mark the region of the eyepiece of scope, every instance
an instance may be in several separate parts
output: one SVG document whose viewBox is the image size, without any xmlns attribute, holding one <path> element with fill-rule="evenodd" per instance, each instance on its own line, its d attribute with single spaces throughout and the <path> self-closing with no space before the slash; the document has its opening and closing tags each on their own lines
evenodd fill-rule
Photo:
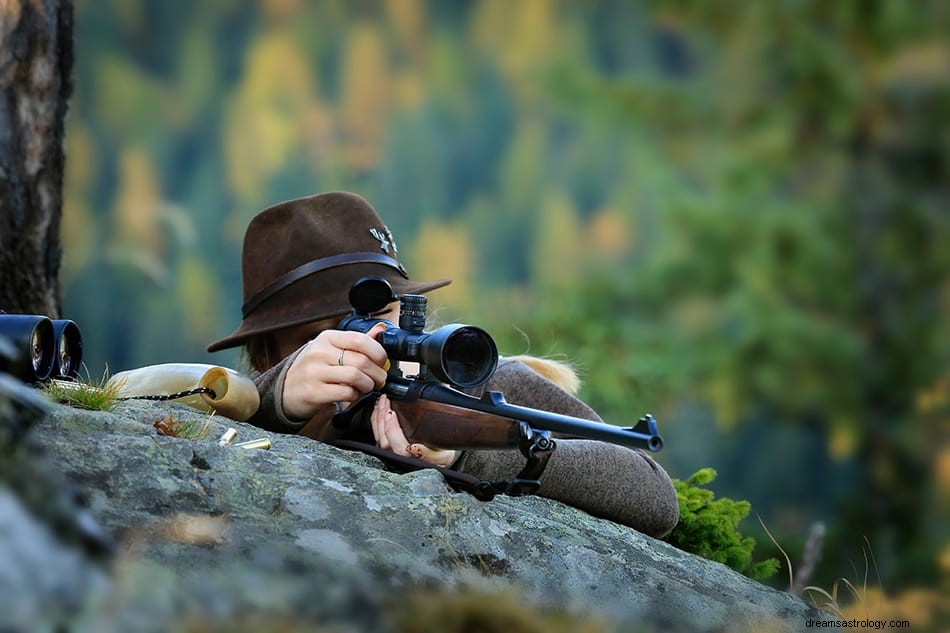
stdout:
<svg viewBox="0 0 950 633">
<path fill-rule="evenodd" d="M 427 298 L 423 295 L 405 294 L 400 297 L 399 327 L 412 332 L 423 332 L 426 324 Z"/>
<path fill-rule="evenodd" d="M 8 372 L 25 382 L 41 382 L 49 377 L 54 367 L 56 342 L 52 321 L 48 317 L 39 315 L 0 314 L 0 334 L 11 341 L 17 353 L 8 368 Z"/>
</svg>

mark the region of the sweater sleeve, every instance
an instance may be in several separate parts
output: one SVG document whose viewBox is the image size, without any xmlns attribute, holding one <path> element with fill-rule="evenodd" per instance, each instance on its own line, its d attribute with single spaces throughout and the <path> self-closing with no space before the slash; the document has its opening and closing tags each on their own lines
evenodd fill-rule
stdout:
<svg viewBox="0 0 950 633">
<path fill-rule="evenodd" d="M 658 463 L 641 451 L 599 441 L 576 439 L 560 439 L 540 479 L 541 484 L 538 495 L 563 502 L 597 516 L 615 521 L 656 537 L 667 535 L 675 526 L 679 517 L 678 502 L 670 477 Z M 519 362 L 503 362 L 487 386 L 488 390 L 501 391 L 510 403 L 597 421 L 601 421 L 598 415 L 584 403 Z M 454 468 L 486 480 L 495 480 L 514 477 L 524 465 L 524 458 L 517 450 L 501 451 L 465 451 L 455 464 Z"/>
<path fill-rule="evenodd" d="M 282 394 L 287 371 L 300 352 L 296 352 L 283 359 L 279 363 L 262 373 L 252 373 L 250 377 L 257 387 L 260 398 L 260 405 L 257 412 L 246 422 L 268 431 L 283 433 L 297 433 L 308 421 L 294 421 L 287 417 L 282 407 Z"/>
</svg>

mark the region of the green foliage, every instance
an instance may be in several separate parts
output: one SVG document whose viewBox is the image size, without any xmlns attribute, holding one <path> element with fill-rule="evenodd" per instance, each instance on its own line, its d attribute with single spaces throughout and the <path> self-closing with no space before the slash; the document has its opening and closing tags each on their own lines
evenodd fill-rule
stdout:
<svg viewBox="0 0 950 633">
<path fill-rule="evenodd" d="M 756 543 L 752 537 L 742 535 L 738 530 L 738 523 L 749 514 L 751 507 L 749 501 L 736 501 L 726 498 L 715 499 L 714 493 L 704 487 L 713 481 L 717 474 L 713 468 L 703 468 L 684 481 L 674 480 L 680 511 L 680 521 L 667 540 L 676 547 L 708 559 L 720 562 L 754 579 L 765 579 L 775 574 L 780 565 L 778 559 L 772 558 L 753 563 L 752 558 Z"/>
</svg>

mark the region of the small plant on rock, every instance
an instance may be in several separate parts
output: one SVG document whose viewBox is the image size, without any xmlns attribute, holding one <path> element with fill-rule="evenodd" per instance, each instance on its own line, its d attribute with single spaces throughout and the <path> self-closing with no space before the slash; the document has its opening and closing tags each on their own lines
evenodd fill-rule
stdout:
<svg viewBox="0 0 950 633">
<path fill-rule="evenodd" d="M 208 435 L 211 429 L 211 425 L 210 416 L 206 419 L 201 420 L 192 418 L 180 420 L 175 418 L 169 413 L 163 417 L 158 419 L 153 422 L 153 427 L 155 427 L 159 434 L 168 436 L 201 441 Z"/>
<path fill-rule="evenodd" d="M 714 493 L 704 487 L 715 479 L 717 472 L 711 468 L 703 468 L 684 481 L 674 480 L 680 511 L 680 521 L 666 540 L 673 545 L 688 552 L 722 563 L 754 579 L 762 580 L 771 576 L 779 569 L 779 561 L 773 557 L 753 564 L 752 554 L 756 544 L 752 537 L 742 535 L 738 530 L 738 523 L 749 514 L 752 505 L 747 501 L 736 501 L 726 498 L 715 499 Z"/>
<path fill-rule="evenodd" d="M 61 404 L 86 409 L 108 411 L 112 410 L 119 401 L 118 394 L 122 386 L 121 383 L 108 384 L 108 376 L 105 372 L 100 379 L 96 380 L 88 376 L 84 379 L 70 380 L 53 379 L 45 383 L 43 390 L 50 399 Z"/>
</svg>

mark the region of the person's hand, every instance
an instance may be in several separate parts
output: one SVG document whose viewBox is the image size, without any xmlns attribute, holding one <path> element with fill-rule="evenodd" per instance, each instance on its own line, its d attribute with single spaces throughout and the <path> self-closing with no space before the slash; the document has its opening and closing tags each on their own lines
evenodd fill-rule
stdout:
<svg viewBox="0 0 950 633">
<path fill-rule="evenodd" d="M 373 432 L 379 447 L 393 452 L 399 455 L 405 455 L 426 461 L 437 466 L 448 467 L 454 462 L 457 456 L 457 451 L 451 450 L 435 449 L 419 443 L 409 443 L 399 423 L 398 414 L 392 410 L 390 401 L 386 395 L 381 395 L 377 400 L 371 415 L 371 423 Z"/>
<path fill-rule="evenodd" d="M 323 409 L 334 413 L 338 402 L 346 407 L 363 395 L 373 390 L 382 388 L 387 378 L 387 353 L 374 337 L 386 328 L 385 324 L 377 324 L 367 333 L 333 330 L 325 330 L 307 343 L 288 369 L 285 379 L 282 397 L 282 406 L 285 414 L 292 419 L 304 420 L 311 418 Z"/>
</svg>

